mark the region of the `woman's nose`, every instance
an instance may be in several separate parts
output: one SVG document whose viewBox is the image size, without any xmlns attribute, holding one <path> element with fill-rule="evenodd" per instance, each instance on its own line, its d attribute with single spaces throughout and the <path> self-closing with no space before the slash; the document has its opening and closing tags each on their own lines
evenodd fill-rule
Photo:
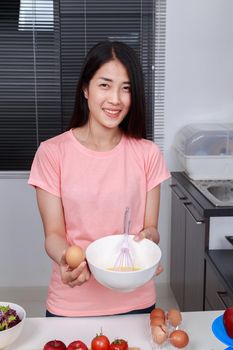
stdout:
<svg viewBox="0 0 233 350">
<path fill-rule="evenodd" d="M 113 104 L 119 104 L 120 100 L 120 95 L 119 90 L 115 89 L 113 91 L 112 89 L 109 95 L 109 102 Z"/>
</svg>

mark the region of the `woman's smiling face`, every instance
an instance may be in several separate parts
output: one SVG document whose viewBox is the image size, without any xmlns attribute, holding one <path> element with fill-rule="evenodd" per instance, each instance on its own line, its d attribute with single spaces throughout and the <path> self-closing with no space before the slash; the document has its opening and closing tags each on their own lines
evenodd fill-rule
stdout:
<svg viewBox="0 0 233 350">
<path fill-rule="evenodd" d="M 112 129 L 119 126 L 119 125 L 128 113 L 131 105 L 131 97 L 130 80 L 126 69 L 122 63 L 118 59 L 113 59 L 100 67 L 96 72 L 90 82 L 88 87 L 84 88 L 84 94 L 88 104 L 89 112 L 89 121 L 94 125 L 98 125 L 103 127 Z"/>
</svg>

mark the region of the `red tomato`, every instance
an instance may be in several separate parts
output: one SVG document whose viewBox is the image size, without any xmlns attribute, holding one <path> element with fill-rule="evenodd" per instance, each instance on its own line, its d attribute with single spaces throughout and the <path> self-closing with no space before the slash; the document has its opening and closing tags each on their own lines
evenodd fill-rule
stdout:
<svg viewBox="0 0 233 350">
<path fill-rule="evenodd" d="M 72 342 L 68 345 L 67 350 L 88 350 L 87 346 L 80 340 L 76 340 Z"/>
<path fill-rule="evenodd" d="M 110 344 L 109 340 L 105 335 L 101 334 L 100 335 L 96 335 L 96 337 L 92 339 L 91 345 L 91 349 L 94 350 L 110 350 Z"/>
<path fill-rule="evenodd" d="M 128 350 L 128 345 L 127 341 L 126 341 L 123 339 L 117 339 L 113 341 L 110 346 L 110 350 Z"/>
</svg>

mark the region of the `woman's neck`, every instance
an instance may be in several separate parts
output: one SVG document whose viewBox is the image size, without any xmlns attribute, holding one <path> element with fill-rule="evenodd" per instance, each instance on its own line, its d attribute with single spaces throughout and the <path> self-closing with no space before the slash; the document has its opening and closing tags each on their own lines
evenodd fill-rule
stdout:
<svg viewBox="0 0 233 350">
<path fill-rule="evenodd" d="M 111 150 L 118 145 L 120 141 L 122 136 L 122 131 L 118 128 L 117 128 L 110 130 L 109 129 L 105 130 L 101 129 L 102 130 L 96 130 L 95 128 L 95 131 L 92 129 L 90 124 L 87 124 L 82 127 L 77 128 L 73 130 L 74 135 L 79 142 L 86 147 L 93 150 L 100 151 L 107 151 Z"/>
</svg>

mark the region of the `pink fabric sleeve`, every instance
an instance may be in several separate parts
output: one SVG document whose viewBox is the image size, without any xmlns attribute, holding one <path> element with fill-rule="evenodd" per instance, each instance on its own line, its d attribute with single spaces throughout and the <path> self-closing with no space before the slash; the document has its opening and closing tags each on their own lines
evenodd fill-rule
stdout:
<svg viewBox="0 0 233 350">
<path fill-rule="evenodd" d="M 49 149 L 48 144 L 47 146 L 46 142 L 40 145 L 36 153 L 33 161 L 29 178 L 28 183 L 29 184 L 35 187 L 39 187 L 44 190 L 45 190 L 54 195 L 61 197 L 60 182 L 60 176 L 59 163 L 56 154 L 55 150 Z"/>
<path fill-rule="evenodd" d="M 166 164 L 163 156 L 159 148 L 155 143 L 151 143 L 151 145 L 150 149 L 148 153 L 148 157 L 146 161 L 145 167 L 147 179 L 147 191 L 149 191 L 170 177 L 170 174 L 166 166 Z"/>
</svg>

